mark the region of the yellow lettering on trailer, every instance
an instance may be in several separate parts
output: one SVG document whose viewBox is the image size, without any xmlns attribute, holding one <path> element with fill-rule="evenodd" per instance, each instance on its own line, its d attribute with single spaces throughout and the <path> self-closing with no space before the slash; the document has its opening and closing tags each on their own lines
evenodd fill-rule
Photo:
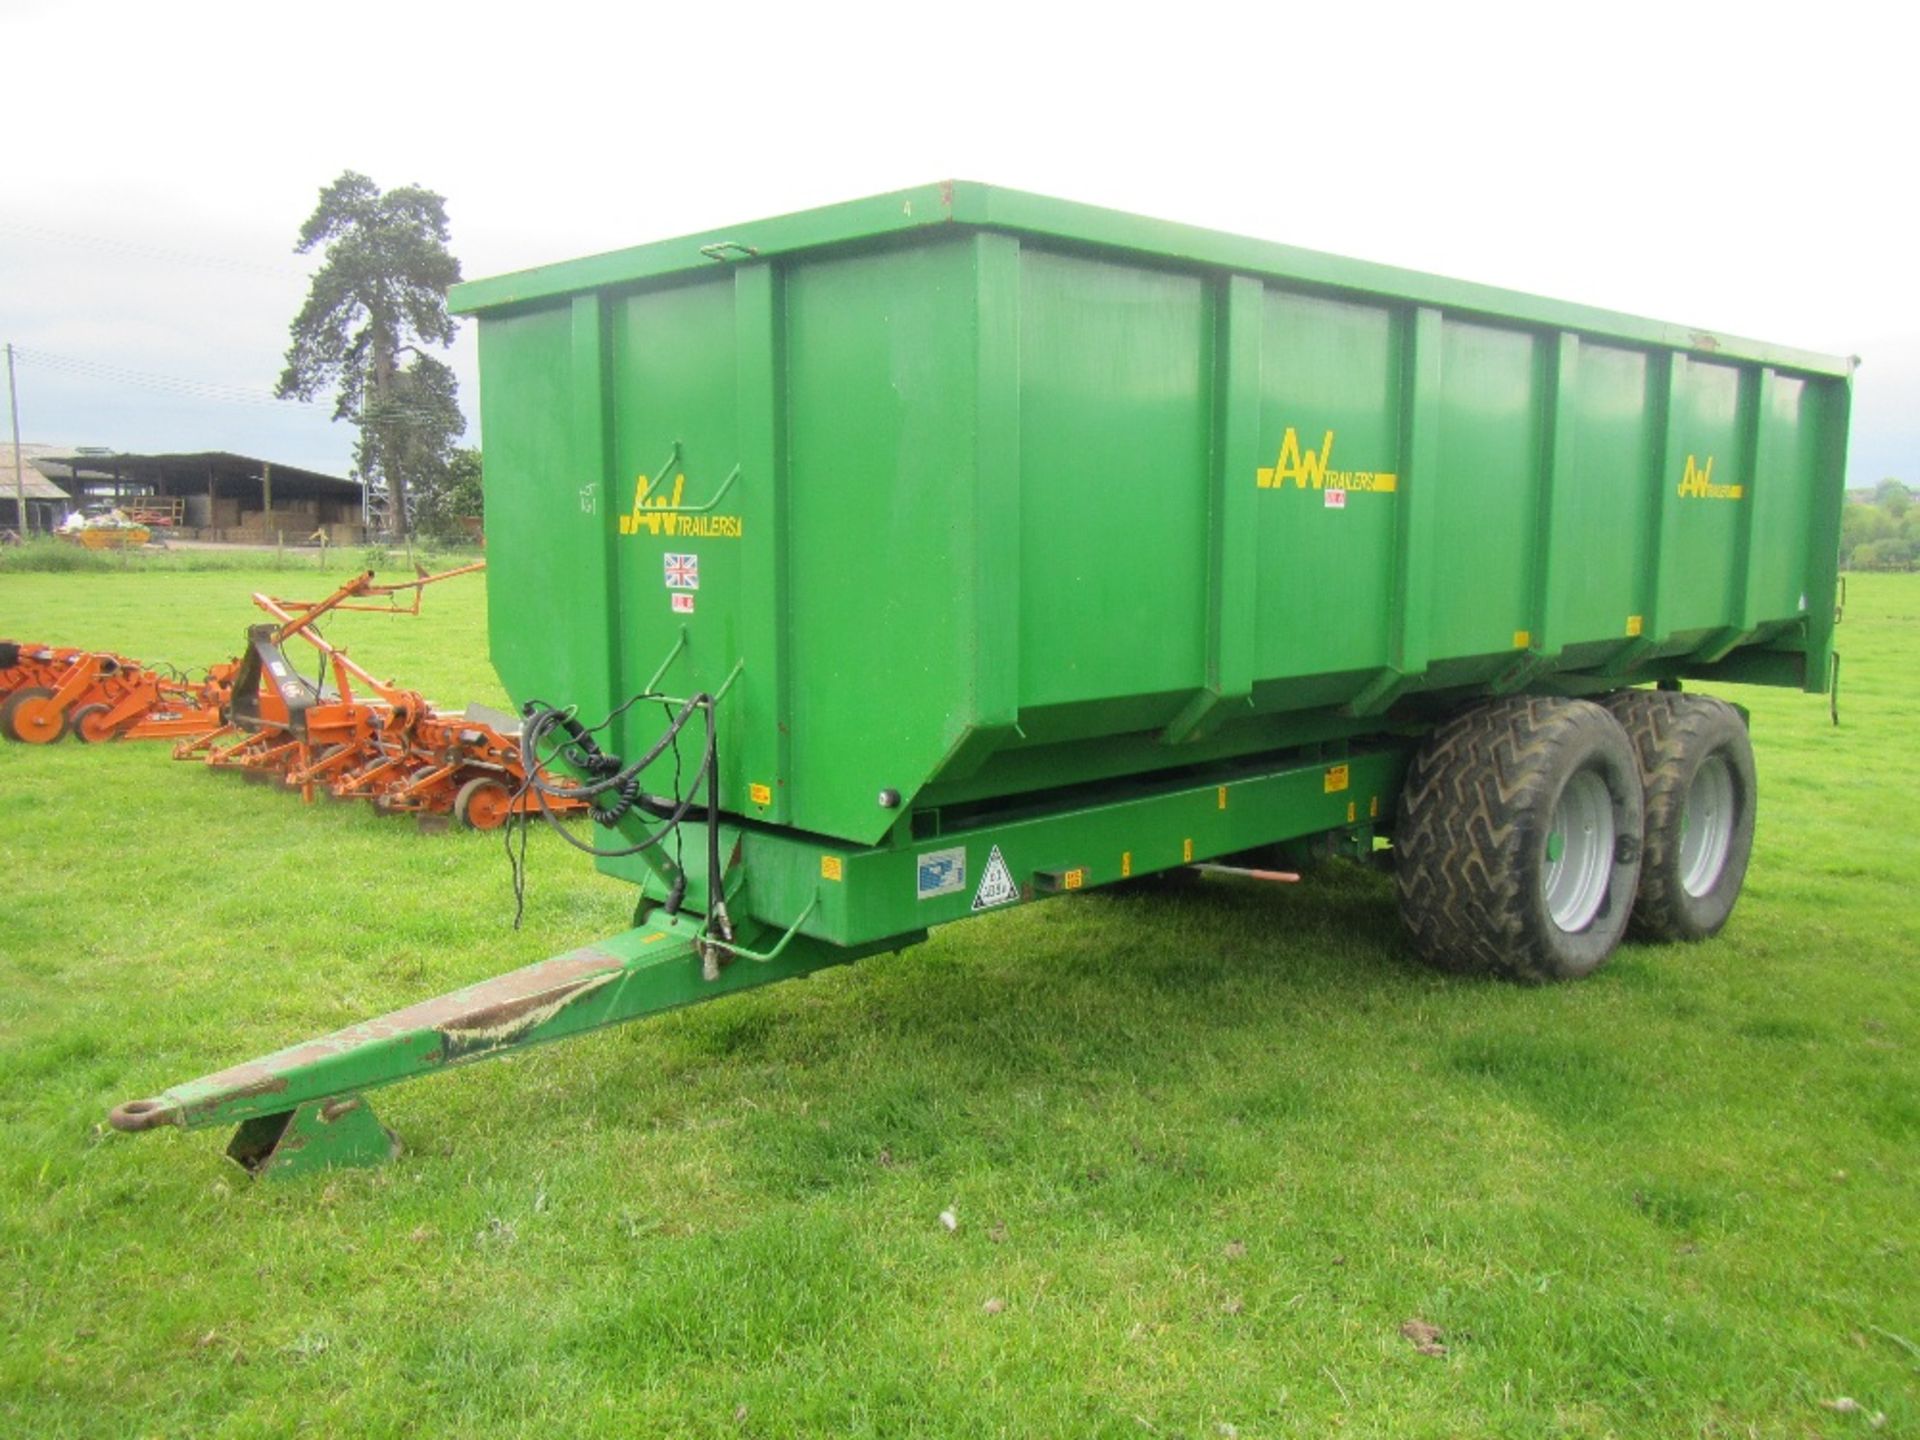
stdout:
<svg viewBox="0 0 1920 1440">
<path fill-rule="evenodd" d="M 1278 488 L 1291 479 L 1298 488 L 1323 488 L 1336 432 L 1326 430 L 1320 450 L 1302 451 L 1296 429 L 1292 426 L 1285 428 L 1275 466 L 1260 468 L 1257 472 L 1258 488 Z"/>
<path fill-rule="evenodd" d="M 643 525 L 658 536 L 663 516 L 653 512 L 680 505 L 685 483 L 684 473 L 677 477 L 670 497 L 652 495 L 653 485 L 649 476 L 640 473 L 636 480 L 634 499 L 630 512 L 619 517 L 619 529 L 621 534 L 636 534 Z"/>
<path fill-rule="evenodd" d="M 655 494 L 653 482 L 645 473 L 637 476 L 632 509 L 618 517 L 618 530 L 623 535 L 638 535 L 643 529 L 653 537 L 682 538 L 739 538 L 743 528 L 742 516 L 734 515 L 715 515 L 703 513 L 682 513 L 681 508 L 686 479 L 684 473 L 676 475 L 670 494 Z"/>
<path fill-rule="evenodd" d="M 1302 449 L 1296 428 L 1287 426 L 1282 437 L 1274 466 L 1256 468 L 1256 482 L 1259 489 L 1281 489 L 1291 480 L 1296 489 L 1355 491 L 1366 493 L 1394 493 L 1398 487 L 1398 475 L 1392 472 L 1335 470 L 1330 463 L 1337 433 L 1326 430 L 1318 450 Z"/>
<path fill-rule="evenodd" d="M 1744 497 L 1745 487 L 1741 484 L 1715 484 L 1712 479 L 1715 457 L 1709 453 L 1703 466 L 1698 463 L 1694 454 L 1688 454 L 1676 494 L 1682 498 L 1738 500 Z"/>
</svg>

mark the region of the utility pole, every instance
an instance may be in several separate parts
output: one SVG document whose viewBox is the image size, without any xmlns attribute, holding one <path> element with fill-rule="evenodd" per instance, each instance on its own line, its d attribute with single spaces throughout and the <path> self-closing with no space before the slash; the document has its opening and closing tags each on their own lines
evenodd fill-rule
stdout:
<svg viewBox="0 0 1920 1440">
<path fill-rule="evenodd" d="M 29 537 L 30 532 L 28 523 L 18 420 L 17 394 L 14 369 L 14 348 L 10 342 L 5 345 L 7 364 L 11 424 L 14 456 L 14 472 L 18 534 L 23 544 Z"/>
</svg>

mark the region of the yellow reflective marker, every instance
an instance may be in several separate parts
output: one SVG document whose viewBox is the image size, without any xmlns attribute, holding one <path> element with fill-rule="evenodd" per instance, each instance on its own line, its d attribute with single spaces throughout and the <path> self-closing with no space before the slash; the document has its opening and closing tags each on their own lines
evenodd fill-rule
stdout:
<svg viewBox="0 0 1920 1440">
<path fill-rule="evenodd" d="M 1525 649 L 1531 644 L 1531 632 L 1527 630 L 1516 630 L 1513 637 L 1513 648 L 1518 649 Z"/>
<path fill-rule="evenodd" d="M 824 879 L 838 882 L 844 880 L 843 863 L 841 857 L 830 855 L 823 855 L 821 859 L 821 874 Z"/>
<path fill-rule="evenodd" d="M 1638 637 L 1642 635 L 1644 622 L 1642 615 L 1634 614 L 1627 617 L 1626 621 L 1625 634 L 1629 637 Z"/>
<path fill-rule="evenodd" d="M 760 783 L 750 783 L 750 797 L 753 804 L 763 806 L 770 805 L 772 796 L 770 787 Z"/>
</svg>

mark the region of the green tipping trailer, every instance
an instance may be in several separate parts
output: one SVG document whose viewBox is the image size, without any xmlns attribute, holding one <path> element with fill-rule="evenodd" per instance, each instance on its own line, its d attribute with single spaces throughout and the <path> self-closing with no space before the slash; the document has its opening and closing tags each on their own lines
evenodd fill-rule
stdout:
<svg viewBox="0 0 1920 1440">
<path fill-rule="evenodd" d="M 1828 688 L 1852 362 L 969 183 L 949 182 L 467 284 L 451 303 L 480 319 L 492 657 L 538 749 L 595 805 L 598 865 L 642 889 L 633 929 L 614 939 L 118 1108 L 120 1128 L 239 1123 L 234 1155 L 267 1170 L 380 1156 L 391 1143 L 359 1097 L 374 1086 L 914 942 L 932 926 L 1040 898 L 1210 863 L 1266 873 L 1324 854 L 1390 859 L 1414 948 L 1431 963 L 1531 979 L 1573 978 L 1605 962 L 1630 921 L 1650 939 L 1714 934 L 1737 898 L 1751 842 L 1756 785 L 1742 716 L 1680 687 L 1690 678 Z"/>
</svg>

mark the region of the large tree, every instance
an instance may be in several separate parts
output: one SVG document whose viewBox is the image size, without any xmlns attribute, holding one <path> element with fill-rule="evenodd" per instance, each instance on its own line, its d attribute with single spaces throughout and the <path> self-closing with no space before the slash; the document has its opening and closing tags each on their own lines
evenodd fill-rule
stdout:
<svg viewBox="0 0 1920 1440">
<path fill-rule="evenodd" d="M 415 491 L 414 519 L 417 530 L 434 539 L 462 542 L 471 539 L 466 524 L 468 519 L 483 516 L 482 455 L 478 447 L 460 447 L 452 450 L 448 463 L 429 485 Z"/>
<path fill-rule="evenodd" d="M 415 185 L 384 192 L 365 175 L 347 170 L 321 191 L 317 206 L 300 231 L 296 252 L 306 254 L 324 245 L 324 258 L 291 329 L 292 339 L 277 394 L 309 400 L 328 390 L 335 394 L 335 416 L 359 427 L 355 461 L 372 494 L 384 497 L 389 530 L 411 533 L 410 491 L 431 488 L 448 463 L 453 443 L 465 429 L 452 370 L 423 347 L 450 347 L 456 331 L 446 309 L 446 291 L 461 278 L 459 264 L 449 251 L 444 197 Z"/>
</svg>

